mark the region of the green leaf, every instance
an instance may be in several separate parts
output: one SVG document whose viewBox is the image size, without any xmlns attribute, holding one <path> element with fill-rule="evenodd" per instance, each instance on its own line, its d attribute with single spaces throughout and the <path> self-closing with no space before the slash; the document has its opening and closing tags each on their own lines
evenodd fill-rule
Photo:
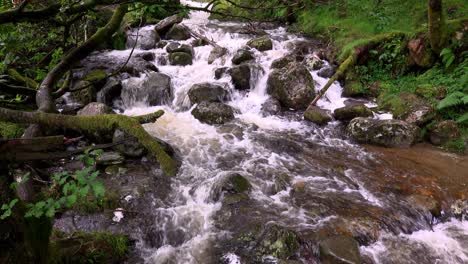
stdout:
<svg viewBox="0 0 468 264">
<path fill-rule="evenodd" d="M 456 120 L 457 123 L 462 124 L 468 124 L 468 113 L 466 113 L 464 114 Z"/>
<path fill-rule="evenodd" d="M 437 109 L 441 110 L 447 108 L 459 105 L 463 103 L 462 98 L 464 98 L 466 95 L 464 93 L 457 91 L 450 94 L 445 98 L 438 103 L 437 108 Z"/>
<path fill-rule="evenodd" d="M 86 197 L 89 191 L 90 187 L 89 185 L 86 186 L 80 189 L 79 190 L 78 192 L 81 197 Z"/>
<path fill-rule="evenodd" d="M 1 208 L 1 210 L 5 210 L 9 208 L 9 205 L 7 204 L 3 204 Z"/>
<path fill-rule="evenodd" d="M 11 215 L 11 210 L 9 209 L 7 210 L 0 216 L 0 220 L 4 220 L 5 219 Z"/>
<path fill-rule="evenodd" d="M 35 205 L 36 208 L 39 209 L 43 209 L 41 208 L 45 207 L 46 203 L 45 201 L 39 201 L 41 202 L 37 202 Z"/>
<path fill-rule="evenodd" d="M 45 214 L 47 217 L 52 218 L 55 214 L 55 208 L 53 207 L 49 207 L 51 208 L 48 208 Z"/>
<path fill-rule="evenodd" d="M 9 207 L 10 209 L 14 207 L 14 206 L 18 201 L 18 199 L 14 199 L 10 202 Z"/>
<path fill-rule="evenodd" d="M 77 197 L 74 193 L 73 195 L 67 196 L 67 207 L 71 207 L 72 206 L 76 203 L 77 199 Z"/>
<path fill-rule="evenodd" d="M 92 186 L 94 194 L 95 194 L 96 198 L 98 198 L 103 197 L 105 193 L 105 189 L 103 184 L 100 182 L 95 182 Z"/>
</svg>

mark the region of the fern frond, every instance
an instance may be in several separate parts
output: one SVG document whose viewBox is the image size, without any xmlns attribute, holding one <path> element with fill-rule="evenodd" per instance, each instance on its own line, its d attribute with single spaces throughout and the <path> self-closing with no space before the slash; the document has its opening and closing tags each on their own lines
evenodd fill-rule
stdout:
<svg viewBox="0 0 468 264">
<path fill-rule="evenodd" d="M 461 99 L 463 103 L 464 104 L 466 104 L 464 105 L 468 104 L 468 94 L 467 94 Z"/>
<path fill-rule="evenodd" d="M 437 104 L 437 109 L 440 110 L 451 107 L 463 104 L 462 98 L 463 98 L 468 95 L 465 94 L 465 93 L 458 91 L 457 91 L 448 95 L 447 97 L 440 101 L 438 105 Z"/>
<path fill-rule="evenodd" d="M 468 113 L 466 113 L 460 117 L 456 120 L 457 123 L 462 124 L 468 124 Z"/>
</svg>

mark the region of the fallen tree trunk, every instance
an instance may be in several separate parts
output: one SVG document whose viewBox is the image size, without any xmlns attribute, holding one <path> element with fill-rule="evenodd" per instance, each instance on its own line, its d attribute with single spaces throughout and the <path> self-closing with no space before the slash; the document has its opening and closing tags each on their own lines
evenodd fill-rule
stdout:
<svg viewBox="0 0 468 264">
<path fill-rule="evenodd" d="M 0 120 L 9 122 L 37 124 L 47 128 L 64 128 L 78 131 L 84 134 L 103 133 L 113 133 L 117 128 L 123 131 L 127 134 L 136 138 L 160 164 L 161 168 L 166 175 L 171 176 L 176 175 L 178 168 L 178 164 L 173 158 L 169 156 L 154 138 L 146 132 L 140 124 L 143 121 L 152 121 L 164 114 L 161 110 L 153 114 L 133 118 L 128 116 L 112 114 L 110 115 L 86 116 L 72 116 L 39 112 L 28 112 L 12 110 L 4 108 L 0 108 Z"/>
</svg>

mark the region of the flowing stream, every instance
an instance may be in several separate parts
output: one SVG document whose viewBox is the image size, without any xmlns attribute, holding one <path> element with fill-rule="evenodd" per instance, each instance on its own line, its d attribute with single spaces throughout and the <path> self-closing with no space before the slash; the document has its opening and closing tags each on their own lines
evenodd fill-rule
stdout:
<svg viewBox="0 0 468 264">
<path fill-rule="evenodd" d="M 181 23 L 204 35 L 230 51 L 224 62 L 219 59 L 209 66 L 207 59 L 213 47 L 209 45 L 194 48 L 193 64 L 186 66 L 161 65 L 158 60 L 154 61 L 160 72 L 170 76 L 174 98 L 168 105 L 148 107 L 144 102 L 135 101 L 125 107 L 124 113 L 128 115 L 141 115 L 163 109 L 166 114 L 155 123 L 144 126 L 153 135 L 166 141 L 180 151 L 183 161 L 179 174 L 171 180 L 170 194 L 153 204 L 155 213 L 154 226 L 161 235 L 158 246 L 139 243 L 142 256 L 147 263 L 250 263 L 234 252 L 239 247 L 229 242 L 246 229 L 273 223 L 294 231 L 301 237 L 316 241 L 320 232 L 336 233 L 339 229 L 347 229 L 361 243 L 360 252 L 367 263 L 468 263 L 468 223 L 452 219 L 431 227 L 431 217 L 424 211 L 416 208 L 393 188 L 402 173 L 377 152 L 352 143 L 344 137 L 340 122 L 333 122 L 322 128 L 303 120 L 301 112 L 292 111 L 281 115 L 265 116 L 260 108 L 269 97 L 266 91 L 266 83 L 272 61 L 289 53 L 289 44 L 305 39 L 289 33 L 283 27 L 267 30 L 269 37 L 273 39 L 273 50 L 263 52 L 255 51 L 256 63 L 261 67 L 252 75 L 250 92 L 238 91 L 232 87 L 230 76 L 215 80 L 214 73 L 217 67 L 230 67 L 232 55 L 253 36 L 229 32 L 229 27 L 239 27 L 241 23 L 208 20 L 209 14 L 202 12 L 191 12 L 190 16 Z M 235 120 L 225 125 L 214 126 L 201 123 L 191 115 L 192 108 L 187 93 L 192 85 L 203 82 L 221 83 L 228 87 L 231 99 L 226 103 L 238 110 Z M 248 202 L 233 215 L 221 201 L 213 198 L 214 191 L 221 180 L 230 173 L 238 173 L 248 179 L 252 186 Z M 340 84 L 336 82 L 318 103 L 320 107 L 331 110 L 344 106 Z M 313 246 L 309 249 L 303 247 L 297 259 L 305 263 L 316 263 L 317 248 Z M 319 77 L 315 71 L 311 71 L 318 91 L 328 79 Z M 131 50 L 111 51 L 107 55 L 127 57 Z M 167 56 L 165 49 L 154 49 L 156 57 Z M 276 263 L 275 257 L 264 258 L 264 263 Z M 280 188 L 281 175 L 286 175 L 287 179 Z M 204 6 L 200 3 L 183 1 L 187 4 Z M 179 42 L 190 44 L 193 39 Z M 411 171 L 404 177 L 411 178 Z M 134 80 L 145 80 L 143 76 Z M 379 117 L 391 118 L 387 114 Z"/>
</svg>

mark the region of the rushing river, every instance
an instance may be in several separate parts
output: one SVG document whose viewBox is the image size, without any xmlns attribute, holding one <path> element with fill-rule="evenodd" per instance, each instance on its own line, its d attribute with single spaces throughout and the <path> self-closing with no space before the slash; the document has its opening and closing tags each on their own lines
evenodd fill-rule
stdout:
<svg viewBox="0 0 468 264">
<path fill-rule="evenodd" d="M 240 247 L 231 241 L 242 232 L 270 224 L 279 225 L 295 232 L 304 240 L 318 241 L 322 234 L 335 234 L 344 229 L 358 240 L 364 261 L 371 263 L 468 263 L 468 223 L 452 219 L 433 225 L 429 212 L 416 208 L 407 198 L 407 189 L 425 188 L 420 185 L 428 186 L 449 201 L 453 198 L 438 186 L 438 180 L 430 177 L 450 177 L 443 171 L 425 171 L 425 164 L 414 162 L 398 168 L 399 152 L 382 154 L 379 148 L 369 149 L 353 144 L 344 137 L 341 123 L 333 122 L 321 128 L 303 120 L 302 113 L 293 111 L 277 116 L 264 116 L 260 107 L 269 97 L 266 91 L 266 83 L 272 62 L 288 53 L 290 44 L 303 39 L 299 36 L 288 33 L 284 27 L 266 31 L 273 40 L 273 50 L 263 52 L 255 51 L 256 62 L 261 68 L 252 75 L 250 92 L 238 91 L 233 88 L 229 76 L 215 81 L 214 71 L 219 67 L 231 67 L 231 58 L 235 51 L 244 46 L 252 36 L 229 32 L 229 28 L 239 26 L 239 23 L 208 20 L 209 14 L 204 12 L 193 12 L 182 23 L 194 31 L 200 33 L 230 51 L 224 62 L 218 59 L 211 65 L 206 62 L 213 47 L 209 45 L 194 48 L 193 65 L 183 66 L 162 65 L 154 61 L 159 71 L 171 77 L 174 99 L 169 105 L 150 107 L 141 102 L 132 102 L 125 110 L 126 115 L 139 115 L 162 109 L 166 112 L 156 123 L 145 125 L 146 130 L 169 143 L 180 151 L 183 163 L 177 176 L 172 179 L 170 193 L 160 201 L 147 206 L 154 206 L 154 227 L 161 235 L 159 245 L 139 244 L 144 260 L 149 263 L 250 263 L 235 251 Z M 187 93 L 192 85 L 203 82 L 223 83 L 229 88 L 231 95 L 228 104 L 238 110 L 235 120 L 225 125 L 213 126 L 201 123 L 191 115 L 191 105 Z M 229 173 L 238 173 L 248 179 L 252 186 L 248 202 L 234 210 L 213 197 L 214 190 L 221 179 Z M 344 106 L 345 98 L 341 97 L 342 88 L 336 82 L 318 103 L 320 107 L 331 110 Z M 310 248 L 302 246 L 296 259 L 304 263 L 316 263 L 317 249 L 313 244 Z M 459 166 L 458 175 L 465 180 L 460 170 L 466 169 L 466 159 L 447 154 L 442 161 Z M 315 71 L 311 71 L 318 91 L 328 80 L 318 76 Z M 130 50 L 108 52 L 113 56 L 128 57 Z M 168 55 L 164 49 L 153 49 L 156 57 Z M 434 181 L 422 184 L 415 180 L 427 176 Z M 410 171 L 413 164 L 420 164 L 419 172 Z M 275 257 L 264 258 L 264 263 L 275 263 Z M 283 186 L 277 187 L 282 175 L 286 175 Z M 203 4 L 183 1 L 187 4 L 203 6 Z M 134 79 L 143 82 L 145 76 Z M 180 42 L 190 44 L 194 39 Z M 467 192 L 466 185 L 460 192 Z"/>
</svg>

